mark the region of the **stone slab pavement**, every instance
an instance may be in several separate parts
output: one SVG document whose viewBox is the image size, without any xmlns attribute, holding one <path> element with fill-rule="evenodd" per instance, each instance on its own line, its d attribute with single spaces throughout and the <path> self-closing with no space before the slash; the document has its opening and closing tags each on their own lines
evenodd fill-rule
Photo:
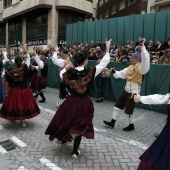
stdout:
<svg viewBox="0 0 170 170">
<path fill-rule="evenodd" d="M 59 143 L 57 140 L 49 141 L 47 136 L 44 133 L 49 123 L 57 110 L 56 104 L 59 100 L 58 97 L 59 89 L 47 88 L 44 92 L 47 99 L 46 103 L 39 104 L 42 113 L 33 119 L 26 120 L 27 126 L 22 128 L 19 121 L 13 122 L 4 119 L 0 119 L 0 141 L 10 139 L 13 143 L 17 144 L 18 148 L 14 150 L 7 152 L 0 146 L 0 170 L 77 170 L 136 170 L 139 163 L 139 157 L 144 151 L 155 139 L 153 134 L 161 131 L 165 123 L 166 117 L 164 114 L 140 109 L 135 109 L 135 125 L 136 129 L 132 132 L 125 132 L 121 129 L 127 125 L 127 121 L 125 115 L 122 113 L 114 129 L 106 128 L 103 123 L 103 119 L 109 120 L 111 118 L 114 102 L 105 101 L 102 103 L 96 103 L 94 98 L 91 99 L 94 101 L 95 112 L 94 116 L 95 138 L 94 140 L 83 138 L 80 147 L 81 155 L 75 160 L 71 159 L 72 143 L 64 144 Z"/>
</svg>

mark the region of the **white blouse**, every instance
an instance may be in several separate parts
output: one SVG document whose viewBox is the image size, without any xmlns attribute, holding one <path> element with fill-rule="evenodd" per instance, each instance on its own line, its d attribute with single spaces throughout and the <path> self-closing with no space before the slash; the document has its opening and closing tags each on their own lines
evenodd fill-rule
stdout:
<svg viewBox="0 0 170 170">
<path fill-rule="evenodd" d="M 140 100 L 142 102 L 140 103 L 147 104 L 170 104 L 170 93 L 165 94 L 167 95 L 153 94 L 155 95 L 141 96 Z"/>
<path fill-rule="evenodd" d="M 106 53 L 104 57 L 102 59 L 99 64 L 95 66 L 96 68 L 95 78 L 106 66 L 107 66 L 110 61 L 110 57 L 109 53 Z M 64 60 L 62 59 L 58 59 L 57 53 L 55 52 L 52 57 L 52 62 L 56 65 L 62 68 L 64 65 Z M 64 70 L 63 68 L 60 72 L 60 76 L 62 80 L 62 78 L 63 73 L 67 72 L 66 71 L 65 67 Z M 74 69 L 78 69 L 76 70 L 80 71 L 84 70 L 84 67 L 77 67 Z"/>
<path fill-rule="evenodd" d="M 149 54 L 146 49 L 145 47 L 146 46 L 142 47 L 141 56 L 142 57 L 141 64 L 139 68 L 139 73 L 143 75 L 147 73 L 149 71 L 150 67 L 150 58 Z M 124 69 L 120 71 L 117 71 L 113 74 L 114 78 L 119 79 L 117 78 L 126 79 L 127 73 L 127 68 Z"/>
</svg>

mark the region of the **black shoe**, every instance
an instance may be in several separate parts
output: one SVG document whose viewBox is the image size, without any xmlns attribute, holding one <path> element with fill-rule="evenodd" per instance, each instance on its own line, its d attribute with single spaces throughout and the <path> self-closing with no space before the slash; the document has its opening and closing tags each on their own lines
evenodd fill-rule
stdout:
<svg viewBox="0 0 170 170">
<path fill-rule="evenodd" d="M 97 99 L 96 101 L 97 103 L 101 103 L 101 100 Z"/>
<path fill-rule="evenodd" d="M 72 159 L 75 159 L 80 155 L 80 151 L 78 149 L 76 153 L 72 152 Z"/>
<path fill-rule="evenodd" d="M 130 125 L 122 129 L 125 131 L 131 131 L 135 129 L 134 124 L 128 124 Z"/>
<path fill-rule="evenodd" d="M 103 102 L 103 99 L 100 99 L 100 102 Z"/>
<path fill-rule="evenodd" d="M 112 119 L 111 122 L 105 121 L 106 120 L 103 121 L 104 123 L 105 124 L 111 128 L 114 128 L 114 123 L 115 125 L 116 120 Z"/>
<path fill-rule="evenodd" d="M 155 136 L 153 137 L 158 138 L 160 134 L 158 133 L 153 135 Z"/>
<path fill-rule="evenodd" d="M 43 99 L 38 102 L 42 103 L 46 102 L 46 99 Z"/>
</svg>

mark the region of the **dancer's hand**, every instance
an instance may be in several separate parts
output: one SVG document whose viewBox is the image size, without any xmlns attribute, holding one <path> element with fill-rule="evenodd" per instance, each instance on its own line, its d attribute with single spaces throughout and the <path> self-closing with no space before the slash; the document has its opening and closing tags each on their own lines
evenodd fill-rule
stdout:
<svg viewBox="0 0 170 170">
<path fill-rule="evenodd" d="M 110 50 L 110 46 L 111 44 L 112 40 L 111 38 L 108 42 L 107 40 L 107 38 L 105 44 L 106 42 L 106 52 L 110 53 L 109 52 Z"/>
<path fill-rule="evenodd" d="M 114 67 L 109 70 L 113 72 L 111 73 L 115 73 L 116 71 L 116 70 Z"/>
<path fill-rule="evenodd" d="M 134 97 L 134 102 L 136 103 L 140 102 L 140 100 L 141 96 L 139 94 L 135 94 Z"/>
<path fill-rule="evenodd" d="M 140 42 L 141 42 L 141 46 L 145 46 L 144 45 L 146 41 L 145 37 L 144 39 L 143 37 Z"/>
<path fill-rule="evenodd" d="M 59 51 L 60 48 L 59 48 L 57 44 L 55 48 L 54 48 L 56 52 Z"/>
</svg>

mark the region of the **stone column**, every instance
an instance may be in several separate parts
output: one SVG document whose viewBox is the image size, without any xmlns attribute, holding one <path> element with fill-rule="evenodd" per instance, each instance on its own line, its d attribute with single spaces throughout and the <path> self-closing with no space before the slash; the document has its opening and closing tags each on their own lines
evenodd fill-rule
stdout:
<svg viewBox="0 0 170 170">
<path fill-rule="evenodd" d="M 22 20 L 22 42 L 26 42 L 26 17 L 23 17 Z"/>
<path fill-rule="evenodd" d="M 55 0 L 51 0 L 53 1 L 52 9 L 49 9 L 48 14 L 48 45 L 47 43 L 48 47 L 52 47 L 56 45 L 57 44 L 58 34 L 58 15 L 59 15 L 57 10 L 56 9 L 56 2 Z"/>
<path fill-rule="evenodd" d="M 8 21 L 6 21 L 6 51 L 7 51 L 11 50 L 9 48 L 9 32 Z"/>
</svg>

